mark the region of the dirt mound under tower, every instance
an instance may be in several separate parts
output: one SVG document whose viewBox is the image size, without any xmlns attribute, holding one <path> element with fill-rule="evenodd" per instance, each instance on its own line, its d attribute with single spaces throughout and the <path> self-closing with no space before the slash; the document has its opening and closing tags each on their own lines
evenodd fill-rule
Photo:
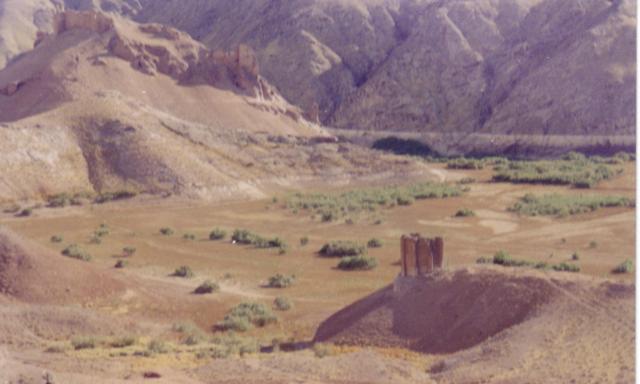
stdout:
<svg viewBox="0 0 640 384">
<path fill-rule="evenodd" d="M 426 353 L 451 353 L 472 347 L 509 328 L 536 316 L 561 293 L 556 282 L 557 274 L 532 271 L 515 271 L 496 268 L 473 267 L 454 271 L 445 271 L 425 277 L 398 277 L 393 285 L 388 286 L 334 314 L 321 324 L 314 337 L 315 341 L 328 341 L 340 344 L 376 346 L 381 347 L 402 347 Z M 563 280 L 580 280 L 577 276 L 562 275 Z"/>
</svg>

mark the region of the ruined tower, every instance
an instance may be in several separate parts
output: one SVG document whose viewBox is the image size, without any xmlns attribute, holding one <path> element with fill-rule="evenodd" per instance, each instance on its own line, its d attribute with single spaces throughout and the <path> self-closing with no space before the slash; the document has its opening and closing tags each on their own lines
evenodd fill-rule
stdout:
<svg viewBox="0 0 640 384">
<path fill-rule="evenodd" d="M 443 264 L 444 248 L 444 243 L 442 237 L 428 238 L 423 237 L 418 234 L 412 234 L 401 236 L 401 276 L 410 277 L 430 274 L 434 271 L 442 268 Z"/>
</svg>

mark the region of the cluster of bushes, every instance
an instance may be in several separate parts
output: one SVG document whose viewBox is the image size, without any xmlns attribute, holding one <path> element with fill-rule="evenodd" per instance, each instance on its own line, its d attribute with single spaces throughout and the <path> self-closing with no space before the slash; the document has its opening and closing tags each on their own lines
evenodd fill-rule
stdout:
<svg viewBox="0 0 640 384">
<path fill-rule="evenodd" d="M 266 238 L 251 232 L 245 229 L 236 229 L 233 233 L 231 239 L 235 242 L 239 244 L 252 245 L 258 248 L 279 248 L 282 250 L 286 250 L 288 247 L 285 241 L 277 237 L 271 238 Z"/>
<path fill-rule="evenodd" d="M 508 159 L 501 157 L 494 157 L 472 158 L 468 158 L 462 157 L 460 158 L 450 159 L 447 163 L 447 168 L 452 169 L 456 169 L 477 170 L 482 169 L 486 166 L 495 165 L 499 165 L 508 163 Z"/>
<path fill-rule="evenodd" d="M 285 297 L 279 296 L 274 299 L 273 305 L 276 310 L 283 311 L 287 311 L 291 309 L 292 308 L 292 304 L 290 300 L 289 299 Z"/>
<path fill-rule="evenodd" d="M 61 208 L 70 205 L 82 205 L 82 198 L 91 198 L 91 195 L 87 193 L 78 193 L 71 195 L 64 193 L 53 195 L 47 197 L 47 207 L 54 208 Z"/>
<path fill-rule="evenodd" d="M 179 267 L 174 271 L 173 276 L 185 278 L 191 278 L 195 276 L 195 275 L 192 270 L 189 266 L 184 265 Z"/>
<path fill-rule="evenodd" d="M 221 322 L 216 324 L 216 329 L 224 331 L 230 330 L 242 332 L 249 330 L 252 326 L 262 327 L 278 321 L 277 317 L 272 313 L 271 309 L 260 303 L 247 303 L 246 302 L 238 305 L 230 310 Z"/>
<path fill-rule="evenodd" d="M 171 236 L 174 234 L 174 230 L 172 228 L 168 227 L 164 227 L 160 229 L 160 234 L 161 234 L 165 236 Z"/>
<path fill-rule="evenodd" d="M 370 248 L 379 248 L 383 246 L 383 241 L 377 238 L 371 238 L 367 243 L 367 247 Z"/>
<path fill-rule="evenodd" d="M 343 270 L 370 270 L 375 268 L 378 264 L 376 259 L 372 257 L 367 257 L 362 255 L 360 256 L 353 256 L 343 257 L 338 264 L 336 268 Z"/>
<path fill-rule="evenodd" d="M 632 273 L 634 270 L 634 261 L 631 259 L 627 259 L 622 263 L 615 267 L 612 271 L 612 272 L 617 274 L 626 273 Z"/>
<path fill-rule="evenodd" d="M 470 217 L 475 216 L 475 212 L 472 210 L 468 208 L 462 208 L 456 212 L 454 216 L 457 217 Z"/>
<path fill-rule="evenodd" d="M 544 262 L 534 262 L 526 260 L 514 259 L 506 252 L 501 250 L 496 252 L 492 258 L 481 257 L 475 261 L 479 264 L 493 264 L 508 267 L 531 267 L 537 269 L 548 269 L 550 268 L 557 271 L 577 272 L 581 271 L 578 265 L 566 263 L 554 264 L 551 265 Z"/>
<path fill-rule="evenodd" d="M 571 185 L 577 188 L 591 188 L 601 181 L 610 179 L 623 171 L 619 169 L 614 170 L 610 165 L 597 160 L 596 161 L 581 154 L 571 153 L 559 160 L 529 161 L 514 161 L 494 167 L 495 173 L 493 177 L 493 181 L 500 182 L 523 183 L 561 185 Z"/>
<path fill-rule="evenodd" d="M 217 240 L 221 240 L 225 238 L 227 234 L 226 231 L 219 228 L 215 228 L 215 229 L 211 231 L 209 235 L 209 239 L 213 241 Z"/>
<path fill-rule="evenodd" d="M 330 257 L 336 257 L 357 256 L 362 255 L 366 253 L 366 248 L 362 245 L 355 242 L 349 241 L 333 241 L 323 245 L 319 252 L 321 256 Z"/>
<path fill-rule="evenodd" d="M 635 201 L 626 197 L 593 195 L 573 195 L 547 194 L 539 196 L 531 194 L 526 194 L 508 210 L 530 216 L 546 215 L 549 216 L 560 216 L 560 217 L 594 211 L 603 207 L 635 207 Z"/>
<path fill-rule="evenodd" d="M 107 192 L 99 194 L 94 200 L 95 203 L 100 204 L 106 203 L 108 202 L 126 199 L 132 198 L 137 196 L 137 192 L 124 190 L 113 192 Z"/>
<path fill-rule="evenodd" d="M 353 221 L 355 214 L 375 212 L 379 207 L 392 207 L 400 205 L 410 205 L 416 200 L 434 198 L 444 198 L 461 195 L 463 191 L 460 186 L 442 183 L 420 183 L 407 186 L 395 186 L 361 189 L 335 194 L 326 194 L 322 193 L 308 194 L 297 193 L 288 197 L 285 202 L 287 208 L 295 212 L 306 211 L 314 217 L 320 217 L 323 222 L 329 222 L 348 217 Z"/>
<path fill-rule="evenodd" d="M 194 291 L 195 294 L 208 294 L 219 291 L 221 289 L 220 288 L 219 284 L 211 280 L 206 280 L 198 286 Z"/>
<path fill-rule="evenodd" d="M 287 276 L 279 273 L 273 276 L 271 276 L 268 280 L 268 284 L 267 282 L 268 287 L 275 288 L 285 288 L 290 286 L 294 283 L 296 278 L 295 275 L 293 275 Z"/>
<path fill-rule="evenodd" d="M 63 237 L 59 235 L 53 235 L 50 239 L 51 242 L 54 243 L 59 243 L 63 242 Z"/>
<path fill-rule="evenodd" d="M 62 255 L 72 258 L 85 261 L 90 261 L 93 257 L 88 253 L 80 248 L 77 244 L 71 244 L 65 248 L 61 251 Z"/>
</svg>

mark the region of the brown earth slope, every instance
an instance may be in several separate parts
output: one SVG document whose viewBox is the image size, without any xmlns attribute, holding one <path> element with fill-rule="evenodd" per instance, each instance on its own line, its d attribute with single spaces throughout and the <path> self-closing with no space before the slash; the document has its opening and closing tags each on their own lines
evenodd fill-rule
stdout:
<svg viewBox="0 0 640 384">
<path fill-rule="evenodd" d="M 386 177 L 416 170 L 417 166 L 350 145 L 337 143 L 321 128 L 303 119 L 298 108 L 291 105 L 260 75 L 255 57 L 250 49 L 241 45 L 229 51 L 212 51 L 175 29 L 155 24 L 139 25 L 123 19 L 98 13 L 69 11 L 55 16 L 52 34 L 40 36 L 36 48 L 15 60 L 0 73 L 0 164 L 3 170 L 0 180 L 0 200 L 30 198 L 64 192 L 107 192 L 124 189 L 157 193 L 173 193 L 202 198 L 235 198 L 265 196 L 270 186 L 330 178 L 336 181 L 362 177 Z"/>
<path fill-rule="evenodd" d="M 339 311 L 321 324 L 314 341 L 329 341 L 341 344 L 386 347 L 402 347 L 432 354 L 450 354 L 431 369 L 437 382 L 473 382 L 487 379 L 490 371 L 494 382 L 565 382 L 579 374 L 583 382 L 633 382 L 634 312 L 635 286 L 567 274 L 512 270 L 499 267 L 491 268 L 474 267 L 445 273 L 426 279 L 397 278 L 394 286 L 383 289 Z M 544 374 L 535 370 L 542 366 L 546 366 Z M 579 352 L 579 361 L 572 358 Z"/>
</svg>

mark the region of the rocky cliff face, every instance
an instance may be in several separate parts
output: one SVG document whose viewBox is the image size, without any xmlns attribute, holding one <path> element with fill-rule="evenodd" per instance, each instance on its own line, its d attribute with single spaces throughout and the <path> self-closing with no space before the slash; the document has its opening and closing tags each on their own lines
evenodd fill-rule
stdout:
<svg viewBox="0 0 640 384">
<path fill-rule="evenodd" d="M 265 77 L 274 83 L 288 99 L 329 125 L 341 128 L 369 130 L 436 132 L 472 132 L 510 134 L 604 134 L 608 135 L 633 134 L 635 125 L 635 3 L 629 0 L 485 0 L 419 1 L 411 0 L 311 1 L 241 1 L 237 2 L 188 0 L 159 2 L 143 1 L 138 18 L 172 24 L 185 30 L 211 47 L 220 48 L 243 42 L 255 49 Z"/>
</svg>

